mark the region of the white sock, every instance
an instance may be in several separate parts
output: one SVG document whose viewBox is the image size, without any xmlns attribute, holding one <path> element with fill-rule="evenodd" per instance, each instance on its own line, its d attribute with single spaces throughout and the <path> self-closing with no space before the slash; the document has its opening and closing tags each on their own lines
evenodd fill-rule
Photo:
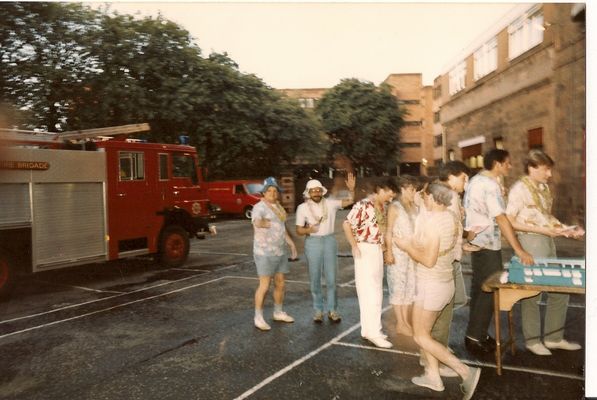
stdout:
<svg viewBox="0 0 597 400">
<path fill-rule="evenodd" d="M 283 305 L 281 304 L 274 304 L 274 311 L 275 313 L 282 312 L 283 310 Z"/>
<path fill-rule="evenodd" d="M 255 309 L 255 317 L 258 318 L 263 318 L 263 309 Z"/>
</svg>

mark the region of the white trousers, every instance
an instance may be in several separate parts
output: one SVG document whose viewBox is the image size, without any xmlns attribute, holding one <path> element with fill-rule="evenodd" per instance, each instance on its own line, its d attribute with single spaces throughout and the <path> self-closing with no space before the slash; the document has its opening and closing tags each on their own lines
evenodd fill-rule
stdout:
<svg viewBox="0 0 597 400">
<path fill-rule="evenodd" d="M 361 336 L 369 338 L 376 338 L 382 336 L 381 314 L 383 297 L 383 256 L 381 245 L 377 245 L 366 243 L 356 243 L 362 256 L 354 259 L 355 265 L 355 282 L 360 310 L 361 332 Z"/>
</svg>

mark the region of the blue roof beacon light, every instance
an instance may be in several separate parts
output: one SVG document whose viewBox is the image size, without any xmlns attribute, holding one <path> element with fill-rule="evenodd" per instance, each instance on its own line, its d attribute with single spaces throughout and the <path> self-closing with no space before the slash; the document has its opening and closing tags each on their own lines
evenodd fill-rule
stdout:
<svg viewBox="0 0 597 400">
<path fill-rule="evenodd" d="M 189 145 L 190 141 L 189 139 L 190 139 L 188 135 L 181 135 L 179 136 L 178 137 L 179 141 L 181 145 Z"/>
</svg>

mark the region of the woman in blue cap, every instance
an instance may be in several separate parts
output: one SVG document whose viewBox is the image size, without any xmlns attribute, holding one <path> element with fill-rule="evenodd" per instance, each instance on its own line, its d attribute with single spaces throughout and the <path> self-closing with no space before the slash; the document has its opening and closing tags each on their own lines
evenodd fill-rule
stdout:
<svg viewBox="0 0 597 400">
<path fill-rule="evenodd" d="M 277 200 L 281 191 L 274 177 L 267 177 L 263 184 L 263 199 L 253 207 L 252 222 L 254 229 L 254 240 L 253 253 L 259 279 L 259 285 L 255 293 L 255 311 L 254 324 L 258 329 L 266 331 L 271 329 L 270 325 L 263 318 L 263 304 L 273 276 L 274 280 L 274 306 L 273 321 L 293 323 L 293 318 L 282 309 L 285 292 L 285 273 L 289 273 L 287 244 L 290 248 L 292 259 L 297 257 L 296 247 L 286 228 L 286 212 Z"/>
</svg>

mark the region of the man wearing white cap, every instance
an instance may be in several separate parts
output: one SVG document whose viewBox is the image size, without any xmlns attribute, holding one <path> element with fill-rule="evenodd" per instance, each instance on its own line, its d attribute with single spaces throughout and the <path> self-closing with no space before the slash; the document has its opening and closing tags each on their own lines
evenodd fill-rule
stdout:
<svg viewBox="0 0 597 400">
<path fill-rule="evenodd" d="M 336 278 L 337 272 L 337 244 L 334 234 L 335 219 L 337 210 L 346 207 L 354 202 L 354 193 L 356 182 L 354 175 L 350 172 L 345 181 L 350 193 L 350 198 L 343 200 L 327 199 L 323 197 L 328 191 L 318 180 L 313 179 L 307 182 L 306 188 L 303 194 L 306 201 L 298 206 L 296 214 L 296 234 L 306 236 L 305 243 L 305 252 L 309 269 L 311 291 L 315 313 L 313 319 L 314 323 L 322 323 L 324 318 L 323 296 L 321 284 L 322 271 L 325 276 L 327 292 L 327 304 L 328 318 L 335 323 L 342 321 L 337 309 Z"/>
</svg>

